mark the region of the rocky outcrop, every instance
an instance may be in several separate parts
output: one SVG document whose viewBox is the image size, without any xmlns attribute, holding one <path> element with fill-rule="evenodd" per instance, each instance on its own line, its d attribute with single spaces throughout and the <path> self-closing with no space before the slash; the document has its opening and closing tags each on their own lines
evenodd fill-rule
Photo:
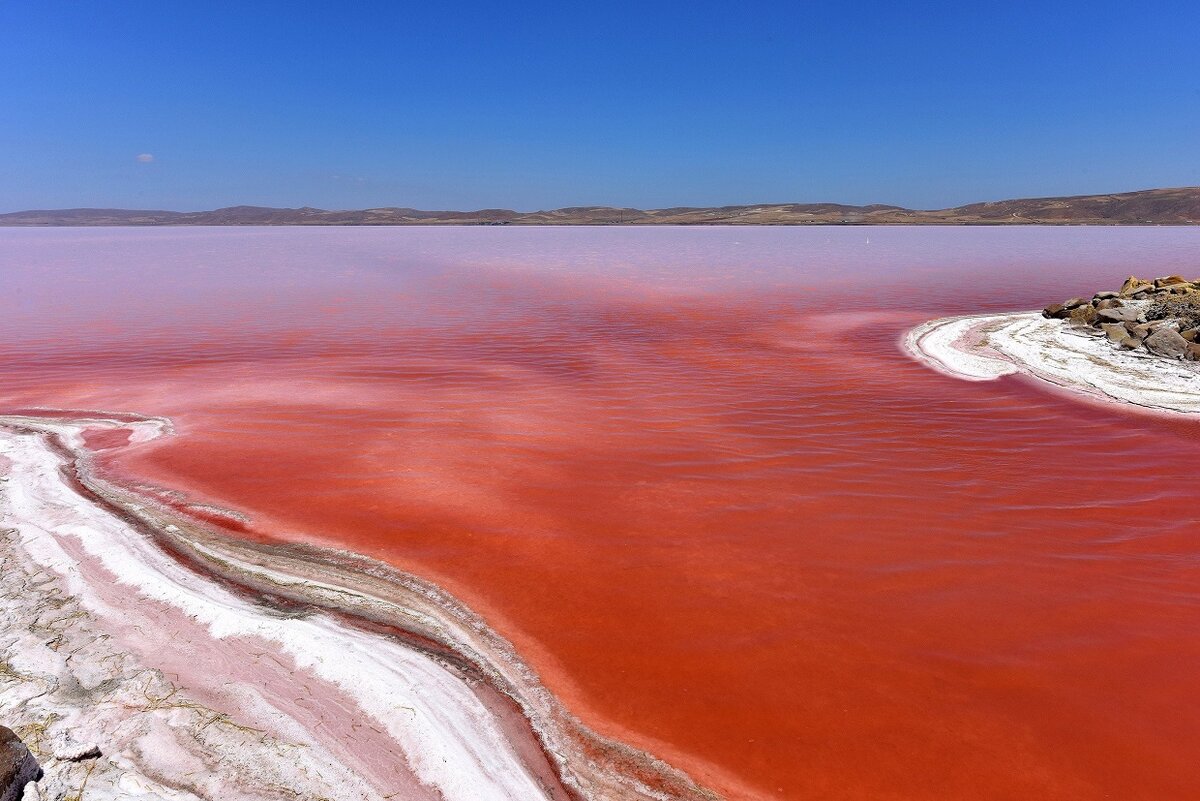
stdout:
<svg viewBox="0 0 1200 801">
<path fill-rule="evenodd" d="M 28 783 L 37 779 L 41 772 L 40 766 L 27 747 L 12 730 L 4 726 L 0 726 L 0 801 L 20 801 L 24 793 L 25 787 Z"/>
<path fill-rule="evenodd" d="M 1089 301 L 1078 297 L 1049 305 L 1041 312 L 1045 318 L 1065 320 L 1076 329 L 1102 336 L 1119 348 L 1171 359 L 1200 361 L 1200 346 L 1195 344 L 1200 336 L 1200 280 L 1189 281 L 1179 274 L 1151 279 L 1129 276 L 1118 291 L 1098 291 Z"/>
</svg>

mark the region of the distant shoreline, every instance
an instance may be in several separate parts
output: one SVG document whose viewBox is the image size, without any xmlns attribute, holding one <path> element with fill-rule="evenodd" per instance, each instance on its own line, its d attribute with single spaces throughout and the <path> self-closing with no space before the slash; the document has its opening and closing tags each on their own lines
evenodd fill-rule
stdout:
<svg viewBox="0 0 1200 801">
<path fill-rule="evenodd" d="M 196 212 L 84 208 L 22 211 L 0 214 L 0 227 L 213 226 L 477 226 L 544 225 L 638 226 L 651 225 L 706 226 L 753 225 L 799 226 L 926 225 L 949 226 L 979 225 L 994 226 L 1063 225 L 1118 226 L 1150 225 L 1179 226 L 1200 225 L 1200 186 L 1097 195 L 1007 200 L 972 204 L 942 210 L 916 210 L 890 205 L 853 206 L 833 203 L 752 205 L 713 207 L 680 207 L 648 210 L 606 207 L 571 207 L 545 211 L 521 212 L 504 209 L 468 211 L 428 211 L 395 207 L 348 210 L 239 206 Z"/>
</svg>

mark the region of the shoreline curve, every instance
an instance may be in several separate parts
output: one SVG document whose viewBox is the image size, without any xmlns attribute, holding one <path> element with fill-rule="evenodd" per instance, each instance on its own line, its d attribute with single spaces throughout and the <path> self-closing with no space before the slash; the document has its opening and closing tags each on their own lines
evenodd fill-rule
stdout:
<svg viewBox="0 0 1200 801">
<path fill-rule="evenodd" d="M 902 338 L 901 347 L 910 357 L 939 373 L 967 381 L 990 381 L 1009 375 L 1026 375 L 1064 391 L 1078 399 L 1120 405 L 1132 411 L 1189 416 L 1200 415 L 1200 371 L 1195 364 L 1117 348 L 1101 336 L 1076 329 L 1061 320 L 1044 318 L 1038 311 L 995 314 L 963 315 L 932 320 L 910 329 Z"/>
<path fill-rule="evenodd" d="M 234 799 L 317 798 L 332 799 L 653 799 L 657 801 L 714 801 L 720 796 L 649 753 L 599 735 L 569 713 L 504 639 L 468 608 L 436 585 L 367 557 L 312 545 L 263 543 L 231 538 L 138 490 L 103 478 L 94 469 L 82 433 L 90 429 L 126 430 L 133 444 L 172 434 L 170 420 L 123 413 L 40 410 L 0 416 L 0 558 L 4 564 L 0 634 L 6 647 L 0 667 L 0 709 L 43 763 L 45 792 L 82 790 L 92 798 Z M 82 748 L 102 755 L 82 761 L 69 758 Z"/>
</svg>

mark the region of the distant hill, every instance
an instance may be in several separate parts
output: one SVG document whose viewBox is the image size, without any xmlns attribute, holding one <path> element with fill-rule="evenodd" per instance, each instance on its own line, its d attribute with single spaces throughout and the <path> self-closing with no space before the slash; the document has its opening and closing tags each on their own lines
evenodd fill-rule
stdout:
<svg viewBox="0 0 1200 801">
<path fill-rule="evenodd" d="M 200 212 L 109 209 L 37 210 L 0 214 L 0 226 L 310 225 L 792 225 L 857 224 L 969 225 L 1035 224 L 1068 225 L 1200 225 L 1200 186 L 1099 195 L 1009 200 L 973 204 L 941 210 L 916 210 L 887 205 L 851 206 L 831 203 L 669 208 L 649 210 L 606 207 L 574 207 L 532 212 L 492 209 L 473 211 L 429 211 L 391 207 L 354 210 L 293 209 L 240 206 Z"/>
</svg>

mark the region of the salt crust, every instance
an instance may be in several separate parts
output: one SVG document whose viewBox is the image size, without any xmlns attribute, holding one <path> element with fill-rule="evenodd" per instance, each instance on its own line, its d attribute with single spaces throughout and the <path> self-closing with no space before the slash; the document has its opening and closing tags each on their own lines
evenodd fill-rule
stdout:
<svg viewBox="0 0 1200 801">
<path fill-rule="evenodd" d="M 1074 328 L 1060 319 L 1046 319 L 1036 312 L 951 317 L 930 321 L 910 330 L 903 339 L 903 347 L 911 356 L 943 374 L 970 381 L 986 381 L 1021 372 L 1089 399 L 1121 404 L 1136 410 L 1188 415 L 1200 413 L 1200 374 L 1192 363 L 1177 361 L 1141 352 L 1120 349 L 1099 335 Z"/>
<path fill-rule="evenodd" d="M 113 641 L 110 631 L 123 629 L 126 601 L 159 608 L 160 619 L 169 627 L 175 612 L 199 624 L 212 639 L 265 643 L 277 649 L 299 683 L 308 677 L 336 686 L 352 700 L 367 723 L 386 732 L 396 745 L 395 754 L 422 784 L 446 799 L 502 799 L 547 797 L 522 764 L 476 694 L 437 660 L 387 639 L 346 628 L 324 614 L 287 618 L 273 616 L 171 560 L 116 516 L 82 498 L 61 477 L 62 460 L 38 432 L 2 433 L 0 454 L 7 460 L 0 509 L 4 538 L 3 674 L 0 678 L 0 710 L 47 765 L 43 788 L 54 798 L 56 786 L 87 776 L 87 797 L 233 798 L 380 798 L 397 788 L 373 786 L 345 768 L 293 709 L 276 701 L 249 677 L 223 691 L 242 698 L 249 726 L 180 694 L 164 674 L 148 668 Z M 78 425 L 51 422 L 44 427 L 71 438 L 78 436 Z M 103 743 L 101 759 L 75 761 L 95 743 Z M 138 436 L 157 436 L 161 423 L 137 424 Z M 151 639 L 176 634 L 165 630 L 142 633 Z"/>
<path fill-rule="evenodd" d="M 233 540 L 158 499 L 170 489 L 119 484 L 96 473 L 82 433 L 88 429 L 126 429 L 133 444 L 173 434 L 171 421 L 129 413 L 46 410 L 0 417 L 0 554 L 5 564 L 0 622 L 0 720 L 16 728 L 47 768 L 30 797 L 75 801 L 86 786 L 87 798 L 316 799 L 529 799 L 618 801 L 716 801 L 719 796 L 647 752 L 594 733 L 565 709 L 507 642 L 466 606 L 434 584 L 357 554 L 314 546 Z M 722 783 L 741 788 L 739 779 L 723 774 Z"/>
</svg>

